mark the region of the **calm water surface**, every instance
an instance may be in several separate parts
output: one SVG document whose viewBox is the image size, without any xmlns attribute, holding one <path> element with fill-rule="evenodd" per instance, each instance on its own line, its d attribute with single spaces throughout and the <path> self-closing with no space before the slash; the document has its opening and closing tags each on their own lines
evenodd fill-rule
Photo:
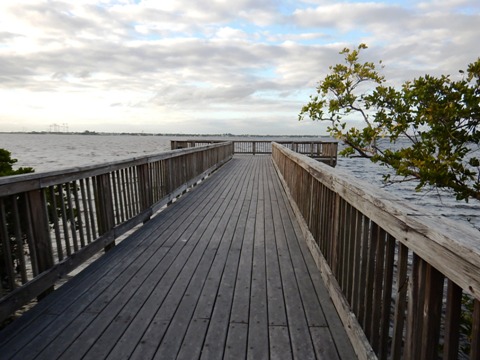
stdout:
<svg viewBox="0 0 480 360">
<path fill-rule="evenodd" d="M 16 166 L 32 167 L 39 172 L 97 164 L 162 152 L 170 150 L 170 140 L 177 139 L 186 139 L 181 137 L 117 135 L 113 136 L 99 135 L 65 135 L 43 134 L 0 134 L 0 148 L 6 149 L 12 153 L 12 157 L 18 159 Z M 382 175 L 386 168 L 372 163 L 367 159 L 353 158 L 354 159 L 339 158 L 337 168 L 345 170 L 354 176 L 376 185 L 403 198 L 410 203 L 422 207 L 428 212 L 458 220 L 466 226 L 474 226 L 480 229 L 480 202 L 473 200 L 469 203 L 456 201 L 448 192 L 427 191 L 415 192 L 413 183 L 402 183 L 386 186 L 382 183 Z"/>
</svg>

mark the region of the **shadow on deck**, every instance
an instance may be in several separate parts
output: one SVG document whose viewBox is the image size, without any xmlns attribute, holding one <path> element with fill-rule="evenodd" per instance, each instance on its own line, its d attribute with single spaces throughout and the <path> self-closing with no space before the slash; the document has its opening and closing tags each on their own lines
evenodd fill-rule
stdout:
<svg viewBox="0 0 480 360">
<path fill-rule="evenodd" d="M 2 359 L 127 359 L 243 359 L 316 359 L 355 358 L 351 345 L 307 247 L 269 156 L 236 156 L 207 180 L 148 222 L 123 242 L 0 333 L 0 353 Z"/>
</svg>

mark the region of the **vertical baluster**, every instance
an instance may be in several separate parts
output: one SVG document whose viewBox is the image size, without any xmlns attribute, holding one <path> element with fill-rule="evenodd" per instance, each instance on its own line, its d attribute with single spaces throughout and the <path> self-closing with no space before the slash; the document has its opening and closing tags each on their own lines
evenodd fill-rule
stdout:
<svg viewBox="0 0 480 360">
<path fill-rule="evenodd" d="M 4 260 L 6 268 L 6 274 L 8 277 L 8 285 L 11 290 L 16 289 L 15 277 L 15 273 L 13 267 L 13 262 L 11 246 L 10 241 L 10 237 L 8 231 L 8 226 L 6 214 L 6 208 L 5 203 L 3 198 L 0 198 L 0 219 L 2 226 L 1 240 L 3 246 Z"/>
<path fill-rule="evenodd" d="M 121 210 L 119 204 L 119 195 L 117 183 L 118 183 L 117 175 L 117 171 L 113 171 L 111 174 L 112 185 L 112 189 L 114 201 L 114 210 L 116 222 L 116 224 L 123 222 L 123 220 L 121 216 Z"/>
<path fill-rule="evenodd" d="M 444 339 L 443 360 L 453 360 L 458 358 L 459 345 L 460 323 L 462 307 L 462 289 L 452 281 L 448 279 L 447 286 L 447 303 L 445 319 L 445 334 Z"/>
<path fill-rule="evenodd" d="M 88 244 L 92 242 L 91 226 L 90 221 L 90 212 L 87 200 L 89 200 L 87 198 L 84 179 L 80 179 L 80 188 L 81 192 L 82 206 L 84 214 L 85 224 L 86 235 L 87 239 L 86 239 Z"/>
<path fill-rule="evenodd" d="M 471 344 L 470 359 L 475 360 L 480 360 L 480 300 L 476 299 L 474 302 L 474 308 L 472 321 L 472 325 Z"/>
<path fill-rule="evenodd" d="M 137 171 L 138 173 L 138 185 L 139 192 L 138 190 L 139 196 L 140 210 L 142 211 L 149 208 L 153 203 L 153 199 L 152 195 L 153 195 L 151 180 L 149 168 L 149 164 L 144 164 L 139 166 Z"/>
<path fill-rule="evenodd" d="M 371 225 L 370 220 L 367 216 L 362 214 L 362 230 L 361 241 L 360 270 L 359 299 L 358 305 L 356 313 L 359 322 L 363 327 L 365 324 L 366 295 L 367 288 L 368 268 L 369 265 L 368 260 L 370 233 L 370 229 Z"/>
<path fill-rule="evenodd" d="M 423 311 L 422 347 L 421 358 L 424 359 L 432 359 L 437 357 L 440 332 L 440 327 L 442 312 L 443 289 L 444 285 L 444 276 L 430 264 L 426 264 L 425 285 L 425 299 Z"/>
<path fill-rule="evenodd" d="M 65 205 L 65 201 L 64 197 L 63 188 L 64 185 L 58 185 L 57 187 L 59 194 L 60 208 L 62 221 L 63 233 L 65 245 L 67 256 L 71 256 L 72 252 L 70 241 L 70 237 L 68 231 L 67 211 Z"/>
<path fill-rule="evenodd" d="M 423 310 L 425 299 L 425 287 L 426 263 L 419 256 L 414 253 L 413 256 L 413 266 L 411 276 L 409 283 L 407 322 L 407 332 L 405 348 L 405 357 L 408 359 L 421 359 L 421 350 L 423 330 Z"/>
<path fill-rule="evenodd" d="M 331 254 L 332 252 L 332 259 L 330 265 L 333 273 L 337 276 L 339 272 L 339 255 L 340 251 L 341 223 L 341 216 L 342 212 L 343 200 L 337 192 L 335 195 L 335 210 L 333 234 L 333 240 Z"/>
<path fill-rule="evenodd" d="M 140 196 L 139 187 L 138 176 L 137 167 L 131 167 L 130 169 L 131 177 L 132 199 L 133 206 L 133 210 L 132 217 L 138 214 L 140 211 L 141 206 L 140 201 Z"/>
<path fill-rule="evenodd" d="M 350 300 L 351 306 L 355 313 L 358 309 L 359 297 L 359 288 L 361 283 L 360 279 L 361 269 L 361 259 L 362 237 L 362 223 L 363 215 L 358 211 L 356 211 L 355 224 L 354 244 L 353 265 L 352 269 L 353 273 L 352 275 L 353 277 L 352 292 Z"/>
<path fill-rule="evenodd" d="M 126 213 L 125 195 L 123 181 L 124 183 L 123 174 L 121 170 L 114 172 L 116 177 L 117 187 L 116 191 L 118 195 L 119 206 L 117 210 L 120 214 L 121 222 L 127 221 L 128 217 Z"/>
<path fill-rule="evenodd" d="M 41 190 L 34 190 L 27 193 L 29 212 L 29 221 L 32 225 L 34 239 L 34 244 L 36 251 L 38 269 L 39 273 L 49 269 L 54 265 L 49 229 L 47 209 L 44 192 Z M 37 298 L 41 299 L 53 290 L 53 286 L 52 286 Z"/>
<path fill-rule="evenodd" d="M 23 243 L 23 239 L 20 220 L 18 203 L 17 202 L 17 196 L 15 195 L 11 197 L 13 206 L 14 225 L 15 231 L 15 236 L 17 248 L 17 260 L 19 264 L 21 279 L 23 284 L 27 282 L 26 264 L 25 257 L 23 249 L 24 244 Z"/>
<path fill-rule="evenodd" d="M 78 191 L 79 186 L 75 180 L 73 183 L 72 181 L 72 187 L 74 198 L 75 205 L 76 209 L 77 229 L 80 239 L 80 245 L 82 248 L 85 247 L 86 243 L 85 242 L 84 229 L 82 217 L 83 212 L 81 207 L 80 202 Z"/>
<path fill-rule="evenodd" d="M 379 353 L 380 337 L 380 325 L 382 302 L 383 279 L 384 269 L 385 246 L 386 236 L 386 231 L 379 227 L 377 235 L 374 264 L 375 264 L 374 277 L 374 293 L 372 310 L 371 333 L 372 338 L 371 341 L 374 351 L 378 354 Z"/>
<path fill-rule="evenodd" d="M 92 195 L 92 190 L 95 190 L 95 185 L 93 179 L 91 182 L 90 178 L 86 178 L 86 184 L 87 196 L 89 207 L 90 221 L 92 233 L 92 238 L 96 238 L 97 233 L 96 222 L 96 215 L 95 211 L 96 209 L 94 205 L 93 205 L 95 201 L 94 197 Z"/>
<path fill-rule="evenodd" d="M 129 219 L 130 216 L 129 211 L 128 200 L 128 196 L 126 182 L 126 178 L 124 169 L 119 170 L 120 174 L 122 187 L 121 193 L 122 192 L 123 205 L 125 217 L 127 219 Z"/>
<path fill-rule="evenodd" d="M 130 206 L 130 217 L 131 219 L 135 215 L 136 211 L 135 190 L 135 186 L 136 182 L 134 178 L 133 169 L 134 168 L 130 167 L 127 170 L 128 186 L 127 184 Z"/>
<path fill-rule="evenodd" d="M 57 199 L 55 193 L 55 186 L 51 186 L 47 189 L 50 196 L 50 203 L 51 215 L 53 223 L 55 238 L 56 243 L 58 260 L 62 261 L 64 257 L 63 248 L 60 229 L 57 206 Z"/>
<path fill-rule="evenodd" d="M 396 243 L 394 238 L 389 233 L 386 238 L 386 242 L 385 259 L 383 279 L 383 290 L 381 306 L 380 340 L 379 357 L 382 359 L 387 359 L 388 355 L 389 335 L 392 299 L 393 278 L 394 268 L 395 249 Z"/>
<path fill-rule="evenodd" d="M 74 252 L 77 252 L 79 249 L 77 235 L 76 222 L 75 211 L 72 200 L 72 193 L 71 186 L 74 186 L 74 182 L 73 185 L 71 183 L 67 183 L 65 184 L 66 190 L 66 194 L 67 198 L 66 200 L 68 208 L 68 216 L 70 224 L 71 235 Z"/>
<path fill-rule="evenodd" d="M 349 246 L 347 265 L 348 265 L 347 278 L 347 287 L 345 295 L 350 304 L 352 303 L 353 291 L 354 283 L 355 261 L 356 235 L 357 227 L 358 211 L 351 205 L 351 217 L 349 227 L 350 235 L 349 233 L 348 248 Z"/>
<path fill-rule="evenodd" d="M 114 225 L 113 202 L 113 198 L 110 183 L 110 178 L 109 174 L 104 174 L 102 175 L 96 176 L 95 181 L 96 187 L 96 191 L 95 198 L 97 209 L 97 214 L 99 230 L 99 234 L 103 235 L 107 233 L 113 229 Z M 115 246 L 115 242 L 111 241 L 113 242 L 105 247 L 105 251 L 109 250 Z"/>
<path fill-rule="evenodd" d="M 344 242 L 345 232 L 345 227 L 346 209 L 347 203 L 342 199 L 340 206 L 339 222 L 337 250 L 336 251 L 336 263 L 335 276 L 338 281 L 340 286 L 342 285 L 340 283 L 342 278 L 343 272 L 343 266 L 342 264 L 344 260 L 343 257 Z"/>
<path fill-rule="evenodd" d="M 371 341 L 373 336 L 372 331 L 372 326 L 373 304 L 375 284 L 375 254 L 377 246 L 379 239 L 379 228 L 377 224 L 373 222 L 371 222 L 369 239 L 370 238 L 367 261 L 367 271 L 365 309 L 364 321 L 363 325 L 364 331 L 368 339 Z"/>
<path fill-rule="evenodd" d="M 402 357 L 402 352 L 403 336 L 405 320 L 405 312 L 407 305 L 408 275 L 407 276 L 408 264 L 408 249 L 405 245 L 401 244 L 399 246 L 398 253 L 396 285 L 397 291 L 396 295 L 393 333 L 391 357 L 392 360 L 400 360 Z"/>
</svg>

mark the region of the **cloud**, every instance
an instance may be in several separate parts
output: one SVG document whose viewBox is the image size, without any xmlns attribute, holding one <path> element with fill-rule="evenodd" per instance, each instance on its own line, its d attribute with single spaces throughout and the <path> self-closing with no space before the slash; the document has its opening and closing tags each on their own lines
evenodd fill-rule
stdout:
<svg viewBox="0 0 480 360">
<path fill-rule="evenodd" d="M 339 50 L 365 42 L 370 46 L 364 54 L 364 60 L 384 60 L 386 75 L 398 83 L 424 73 L 455 73 L 477 57 L 480 16 L 479 6 L 475 0 L 430 1 L 417 4 L 408 2 L 355 2 L 247 0 L 231 1 L 139 0 L 21 1 L 7 0 L 0 3 L 0 97 L 10 100 L 0 110 L 0 131 L 13 121 L 31 124 L 37 130 L 46 129 L 53 119 L 69 119 L 84 131 L 87 125 L 100 132 L 118 122 L 117 128 L 130 128 L 129 119 L 154 129 L 156 123 L 186 129 L 191 132 L 218 127 L 218 132 L 257 132 L 277 130 L 281 132 L 314 131 L 309 127 L 297 123 L 297 114 L 320 78 L 326 74 L 329 66 L 342 61 Z M 199 127 L 197 119 L 216 119 Z M 277 119 L 278 129 L 271 125 Z"/>
</svg>

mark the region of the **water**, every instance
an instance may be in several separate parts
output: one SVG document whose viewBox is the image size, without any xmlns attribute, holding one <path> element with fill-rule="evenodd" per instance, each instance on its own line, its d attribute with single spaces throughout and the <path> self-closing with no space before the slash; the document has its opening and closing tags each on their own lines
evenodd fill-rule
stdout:
<svg viewBox="0 0 480 360">
<path fill-rule="evenodd" d="M 136 157 L 170 150 L 170 138 L 159 136 L 139 136 L 119 135 L 114 136 L 92 135 L 67 135 L 45 134 L 0 134 L 0 147 L 12 152 L 12 157 L 18 160 L 14 167 L 33 167 L 36 172 L 41 172 L 81 166 L 97 164 Z"/>
<path fill-rule="evenodd" d="M 170 140 L 176 140 L 187 139 L 183 137 L 117 135 L 113 136 L 101 135 L 68 135 L 46 134 L 0 134 L 0 147 L 12 152 L 12 157 L 18 160 L 14 167 L 32 167 L 39 172 L 97 164 L 126 159 L 170 150 Z M 402 183 L 386 186 L 382 181 L 382 176 L 385 168 L 371 162 L 367 159 L 355 158 L 339 158 L 337 168 L 343 169 L 361 179 L 374 184 L 405 199 L 411 204 L 424 208 L 425 212 L 441 215 L 459 221 L 459 226 L 473 226 L 480 229 L 480 202 L 473 200 L 468 203 L 456 201 L 452 195 L 445 191 L 429 191 L 415 192 L 415 183 Z M 255 136 L 254 140 L 264 140 Z M 305 138 L 296 138 L 296 140 L 305 140 Z M 295 140 L 294 137 L 287 140 Z"/>
</svg>

